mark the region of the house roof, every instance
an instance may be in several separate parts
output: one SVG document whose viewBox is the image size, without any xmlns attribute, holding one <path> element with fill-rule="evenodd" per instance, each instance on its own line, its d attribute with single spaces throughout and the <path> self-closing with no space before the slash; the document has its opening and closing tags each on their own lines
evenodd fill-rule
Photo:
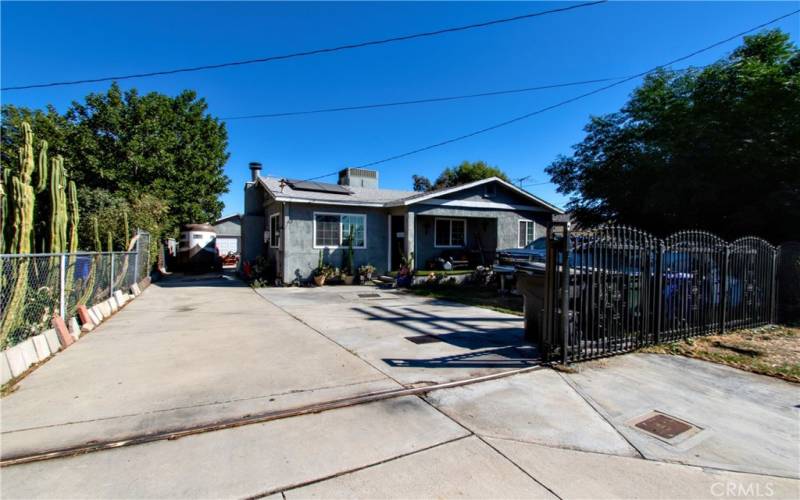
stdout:
<svg viewBox="0 0 800 500">
<path fill-rule="evenodd" d="M 219 224 L 233 219 L 240 218 L 241 214 L 238 213 L 234 213 L 226 216 L 224 216 L 214 221 L 212 224 L 213 225 Z"/>
<path fill-rule="evenodd" d="M 565 213 L 561 209 L 522 189 L 498 177 L 487 178 L 456 186 L 418 193 L 416 192 L 411 196 L 391 202 L 386 206 L 394 206 L 409 205 L 420 202 L 443 195 L 457 192 L 492 182 L 497 182 L 524 197 L 538 204 L 540 204 L 552 210 L 557 213 Z"/>
<path fill-rule="evenodd" d="M 281 189 L 281 178 L 268 176 L 259 178 L 260 183 L 277 201 L 290 201 L 310 203 L 320 202 L 349 205 L 374 206 L 384 207 L 388 202 L 414 195 L 415 191 L 409 191 L 365 188 L 356 186 L 347 186 L 350 191 L 349 195 L 315 191 L 298 190 L 285 183 Z"/>
<path fill-rule="evenodd" d="M 295 189 L 285 182 L 281 187 L 281 178 L 266 176 L 258 179 L 263 188 L 277 201 L 284 201 L 302 203 L 319 203 L 341 205 L 386 207 L 405 206 L 425 201 L 446 194 L 454 193 L 491 182 L 497 182 L 524 197 L 557 213 L 564 213 L 561 209 L 508 182 L 496 177 L 492 177 L 453 187 L 424 192 L 384 189 L 365 188 L 356 186 L 347 186 L 350 194 L 341 194 L 326 192 L 302 190 Z"/>
</svg>

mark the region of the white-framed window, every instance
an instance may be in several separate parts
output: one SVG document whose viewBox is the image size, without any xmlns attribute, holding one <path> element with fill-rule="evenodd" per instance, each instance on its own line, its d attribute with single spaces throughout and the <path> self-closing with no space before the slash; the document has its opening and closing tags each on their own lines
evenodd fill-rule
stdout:
<svg viewBox="0 0 800 500">
<path fill-rule="evenodd" d="M 269 219 L 269 243 L 270 247 L 274 248 L 278 248 L 280 244 L 280 213 L 276 213 L 271 215 Z"/>
<path fill-rule="evenodd" d="M 462 247 L 466 246 L 466 219 L 435 218 L 435 238 L 434 247 Z"/>
<path fill-rule="evenodd" d="M 353 248 L 366 249 L 366 214 L 360 214 L 330 213 L 321 212 L 314 212 L 313 237 L 313 248 L 331 248 L 344 247 L 349 245 L 349 239 L 351 228 L 353 229 Z"/>
<path fill-rule="evenodd" d="M 518 244 L 519 248 L 523 248 L 536 239 L 535 228 L 535 224 L 533 221 L 520 219 L 518 227 Z"/>
</svg>

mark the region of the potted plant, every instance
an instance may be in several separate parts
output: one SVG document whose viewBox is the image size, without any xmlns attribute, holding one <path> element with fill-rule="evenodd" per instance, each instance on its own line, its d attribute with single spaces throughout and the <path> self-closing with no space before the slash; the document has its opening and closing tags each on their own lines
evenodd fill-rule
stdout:
<svg viewBox="0 0 800 500">
<path fill-rule="evenodd" d="M 359 273 L 362 282 L 370 281 L 375 270 L 374 266 L 370 264 L 366 264 L 359 267 Z"/>
<path fill-rule="evenodd" d="M 352 285 L 354 281 L 355 275 L 354 252 L 353 246 L 354 236 L 354 226 L 350 225 L 348 244 L 347 260 L 346 271 L 343 275 L 343 280 L 346 285 Z"/>
<path fill-rule="evenodd" d="M 333 272 L 332 268 L 328 265 L 324 264 L 323 257 L 323 253 L 321 250 L 319 253 L 318 267 L 313 271 L 313 275 L 314 283 L 318 286 L 323 286 L 327 278 L 331 276 Z"/>
</svg>

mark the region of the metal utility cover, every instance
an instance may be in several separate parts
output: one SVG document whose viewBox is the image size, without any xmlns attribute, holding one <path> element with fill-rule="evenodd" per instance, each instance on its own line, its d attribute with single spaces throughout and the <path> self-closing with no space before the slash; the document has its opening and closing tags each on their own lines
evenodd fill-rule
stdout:
<svg viewBox="0 0 800 500">
<path fill-rule="evenodd" d="M 361 298 L 380 298 L 380 295 L 376 293 L 360 293 L 357 295 Z"/>
<path fill-rule="evenodd" d="M 627 423 L 639 430 L 668 443 L 674 445 L 687 439 L 701 431 L 703 429 L 681 419 L 656 411 L 652 411 Z"/>
<path fill-rule="evenodd" d="M 666 439 L 671 439 L 691 429 L 692 426 L 667 416 L 659 414 L 651 417 L 643 421 L 636 424 L 636 427 Z"/>
<path fill-rule="evenodd" d="M 422 335 L 418 336 L 406 337 L 406 339 L 416 344 L 425 344 L 429 343 L 442 342 L 440 338 L 434 336 L 426 335 Z"/>
</svg>

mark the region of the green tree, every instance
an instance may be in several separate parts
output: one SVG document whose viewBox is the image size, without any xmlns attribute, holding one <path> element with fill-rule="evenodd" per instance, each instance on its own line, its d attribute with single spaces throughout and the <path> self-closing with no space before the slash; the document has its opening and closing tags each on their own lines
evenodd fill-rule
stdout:
<svg viewBox="0 0 800 500">
<path fill-rule="evenodd" d="M 16 146 L 19 142 L 19 125 L 23 119 L 30 119 L 36 138 L 48 140 L 50 155 L 60 154 L 64 156 L 70 178 L 75 180 L 84 195 L 93 194 L 86 198 L 79 196 L 82 220 L 87 221 L 80 230 L 82 245 L 93 240 L 87 236 L 86 226 L 97 209 L 94 204 L 102 202 L 127 203 L 128 208 L 147 194 L 162 202 L 157 208 L 167 207 L 166 214 L 161 213 L 160 226 L 173 235 L 181 223 L 212 221 L 220 216 L 223 206 L 218 196 L 227 191 L 229 180 L 222 171 L 227 159 L 227 133 L 224 124 L 207 114 L 207 104 L 192 91 L 184 91 L 173 98 L 156 92 L 140 95 L 135 89 L 124 92 L 113 83 L 107 92 L 90 94 L 81 102 L 75 102 L 60 116 L 51 106 L 44 112 L 3 105 L 2 142 L 3 165 L 14 165 L 6 158 L 16 158 Z M 115 235 L 120 234 L 100 221 L 101 231 L 112 230 Z M 111 217 L 103 217 L 110 224 Z"/>
<path fill-rule="evenodd" d="M 427 191 L 456 186 L 492 177 L 498 177 L 504 180 L 509 181 L 508 176 L 501 170 L 498 167 L 492 166 L 483 161 L 469 162 L 471 161 L 464 161 L 457 166 L 445 168 L 433 184 L 426 177 L 413 175 L 414 191 Z"/>
<path fill-rule="evenodd" d="M 572 157 L 560 156 L 546 170 L 561 192 L 572 196 L 567 207 L 583 226 L 609 222 L 627 223 L 661 235 L 685 228 L 703 228 L 730 239 L 753 233 L 775 242 L 800 238 L 800 118 L 800 52 L 785 33 L 775 30 L 748 37 L 730 56 L 702 69 L 663 71 L 648 76 L 619 113 L 590 118 L 583 141 L 574 147 Z"/>
<path fill-rule="evenodd" d="M 430 180 L 425 176 L 421 176 L 414 174 L 416 175 L 412 175 L 413 189 L 414 191 L 421 192 L 430 191 L 432 188 L 432 184 Z"/>
</svg>

